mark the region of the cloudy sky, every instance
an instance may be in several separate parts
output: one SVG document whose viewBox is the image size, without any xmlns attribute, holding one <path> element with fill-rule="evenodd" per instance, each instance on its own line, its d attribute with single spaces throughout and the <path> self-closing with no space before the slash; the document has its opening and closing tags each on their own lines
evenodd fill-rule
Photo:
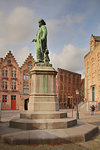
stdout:
<svg viewBox="0 0 100 150">
<path fill-rule="evenodd" d="M 11 50 L 16 59 L 20 66 L 25 60 L 29 53 L 33 53 L 32 54 L 35 59 L 36 44 L 31 42 L 33 38 L 37 37 L 35 36 L 38 29 L 38 20 L 42 18 L 46 21 L 47 25 L 48 33 L 48 48 L 50 52 L 50 58 L 54 68 L 61 68 L 72 71 L 80 73 L 84 76 L 84 58 L 85 54 L 89 52 L 90 46 L 90 40 L 91 34 L 100 36 L 100 0 L 0 0 L 0 57 L 5 57 L 9 50 Z"/>
</svg>

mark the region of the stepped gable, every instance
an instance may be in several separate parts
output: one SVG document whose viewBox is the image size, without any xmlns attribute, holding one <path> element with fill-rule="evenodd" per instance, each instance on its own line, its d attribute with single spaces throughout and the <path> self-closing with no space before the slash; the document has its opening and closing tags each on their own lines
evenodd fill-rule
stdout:
<svg viewBox="0 0 100 150">
<path fill-rule="evenodd" d="M 26 63 L 30 60 L 33 60 L 31 61 L 35 62 L 33 57 L 31 53 L 29 55 L 24 62 L 20 68 L 23 68 Z"/>
<path fill-rule="evenodd" d="M 6 59 L 9 57 L 12 58 L 15 62 L 18 68 L 19 66 L 16 60 L 11 51 L 9 51 L 3 60 L 3 62 L 7 60 Z"/>
</svg>

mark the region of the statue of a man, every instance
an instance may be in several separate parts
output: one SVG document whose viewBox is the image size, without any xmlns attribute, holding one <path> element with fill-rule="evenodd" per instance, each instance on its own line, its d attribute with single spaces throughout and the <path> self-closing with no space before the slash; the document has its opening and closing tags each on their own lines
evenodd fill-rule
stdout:
<svg viewBox="0 0 100 150">
<path fill-rule="evenodd" d="M 36 42 L 36 62 L 43 62 L 47 59 L 44 58 L 45 54 L 46 51 L 47 53 L 47 29 L 45 25 L 46 25 L 45 21 L 42 19 L 41 19 L 37 22 L 39 23 L 39 27 L 36 37 L 36 39 L 33 39 L 32 42 Z"/>
</svg>

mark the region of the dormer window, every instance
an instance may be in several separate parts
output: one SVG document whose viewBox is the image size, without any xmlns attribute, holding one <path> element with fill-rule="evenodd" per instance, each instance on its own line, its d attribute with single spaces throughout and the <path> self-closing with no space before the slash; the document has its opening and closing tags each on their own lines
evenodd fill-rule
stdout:
<svg viewBox="0 0 100 150">
<path fill-rule="evenodd" d="M 28 68 L 29 70 L 32 69 L 32 62 L 30 60 L 28 63 Z"/>
<path fill-rule="evenodd" d="M 9 58 L 8 62 L 8 66 L 12 66 L 11 61 Z"/>
<path fill-rule="evenodd" d="M 28 69 L 32 69 L 32 65 L 28 65 Z"/>
<path fill-rule="evenodd" d="M 11 64 L 11 60 L 8 60 L 8 64 Z"/>
</svg>

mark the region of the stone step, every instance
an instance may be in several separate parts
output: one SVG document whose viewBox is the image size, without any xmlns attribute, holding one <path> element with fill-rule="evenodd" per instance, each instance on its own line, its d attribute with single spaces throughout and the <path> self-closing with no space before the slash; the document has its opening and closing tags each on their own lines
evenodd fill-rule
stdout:
<svg viewBox="0 0 100 150">
<path fill-rule="evenodd" d="M 77 119 L 70 118 L 62 119 L 33 119 L 35 120 L 30 119 L 26 119 L 14 118 L 16 119 L 12 119 L 9 123 L 9 126 L 12 128 L 17 128 L 25 130 L 37 130 L 42 129 L 40 130 L 49 129 L 58 129 L 65 128 L 69 128 L 73 126 L 77 125 Z"/>
<path fill-rule="evenodd" d="M 17 129 L 16 128 L 13 132 L 13 128 L 11 128 L 5 127 L 8 132 L 9 129 L 9 133 L 8 134 L 4 132 L 4 135 L 2 132 L 1 139 L 5 140 L 3 141 L 10 144 L 22 145 L 29 144 L 48 144 L 57 143 L 61 143 L 76 142 L 88 141 L 90 139 L 97 133 L 98 133 L 98 127 L 90 124 L 82 123 L 78 123 L 78 125 L 71 128 L 61 129 L 56 129 L 40 130 L 34 130 L 20 131 Z"/>
<path fill-rule="evenodd" d="M 33 112 L 25 111 L 27 112 L 20 113 L 20 118 L 29 119 L 56 119 L 63 118 L 67 118 L 67 112 L 65 111 L 61 111 L 47 112 Z"/>
</svg>

